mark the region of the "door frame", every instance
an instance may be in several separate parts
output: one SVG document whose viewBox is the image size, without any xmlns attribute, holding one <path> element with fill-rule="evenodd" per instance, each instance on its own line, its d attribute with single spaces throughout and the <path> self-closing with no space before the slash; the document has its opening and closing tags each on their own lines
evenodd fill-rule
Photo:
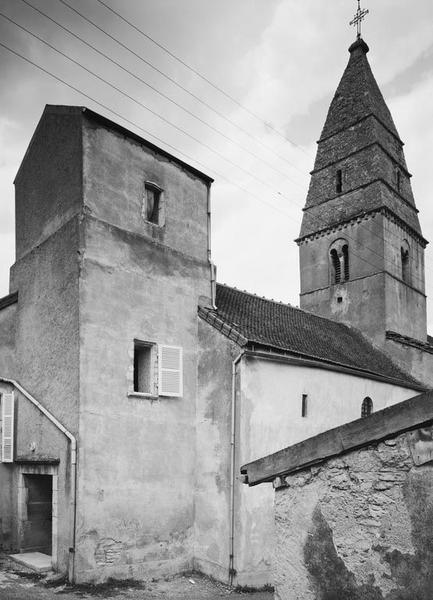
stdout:
<svg viewBox="0 0 433 600">
<path fill-rule="evenodd" d="M 58 527 L 58 471 L 57 466 L 40 464 L 37 465 L 25 464 L 19 466 L 18 477 L 18 535 L 20 550 L 23 554 L 22 546 L 24 539 L 24 524 L 27 520 L 27 502 L 25 480 L 24 475 L 52 475 L 52 546 L 51 563 L 54 570 L 57 565 Z"/>
</svg>

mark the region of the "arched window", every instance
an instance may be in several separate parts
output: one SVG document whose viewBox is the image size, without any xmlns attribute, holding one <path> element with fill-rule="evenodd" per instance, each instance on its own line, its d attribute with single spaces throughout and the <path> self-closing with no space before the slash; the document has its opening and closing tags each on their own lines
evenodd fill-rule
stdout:
<svg viewBox="0 0 433 600">
<path fill-rule="evenodd" d="M 404 282 L 409 282 L 410 278 L 410 268 L 409 257 L 410 259 L 409 250 L 409 245 L 407 240 L 403 240 L 401 247 L 401 277 Z"/>
<path fill-rule="evenodd" d="M 339 283 L 341 279 L 341 268 L 340 259 L 339 257 L 336 249 L 332 249 L 330 253 L 332 266 L 332 283 Z"/>
<path fill-rule="evenodd" d="M 365 397 L 362 403 L 361 412 L 361 418 L 363 418 L 367 417 L 372 414 L 373 410 L 373 403 L 371 398 L 369 397 Z"/>
<path fill-rule="evenodd" d="M 344 280 L 347 281 L 349 280 L 349 252 L 348 245 L 346 244 L 342 246 L 342 251 L 344 262 Z"/>
<path fill-rule="evenodd" d="M 350 280 L 349 279 L 349 247 L 347 241 L 341 238 L 334 241 L 329 249 L 330 267 L 330 280 L 331 284 L 336 284 Z"/>
</svg>

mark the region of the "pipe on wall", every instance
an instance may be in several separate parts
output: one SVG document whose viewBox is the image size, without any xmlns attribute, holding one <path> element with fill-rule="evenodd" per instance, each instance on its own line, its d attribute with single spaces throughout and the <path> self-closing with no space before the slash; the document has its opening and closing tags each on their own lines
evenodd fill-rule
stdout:
<svg viewBox="0 0 433 600">
<path fill-rule="evenodd" d="M 238 366 L 244 354 L 243 350 L 232 362 L 232 387 L 231 410 L 231 434 L 230 449 L 231 455 L 230 462 L 231 466 L 230 483 L 230 507 L 229 530 L 229 578 L 228 576 L 229 585 L 232 587 L 235 573 L 234 564 L 234 542 L 235 520 L 235 502 L 236 460 L 236 374 Z"/>
<path fill-rule="evenodd" d="M 0 377 L 0 381 L 6 383 L 13 385 L 25 397 L 47 417 L 68 439 L 71 446 L 71 525 L 68 570 L 68 576 L 69 582 L 73 583 L 75 576 L 75 554 L 76 532 L 76 515 L 77 493 L 76 479 L 77 471 L 77 441 L 74 435 L 68 430 L 37 400 L 29 393 L 15 380 L 6 378 Z"/>
</svg>

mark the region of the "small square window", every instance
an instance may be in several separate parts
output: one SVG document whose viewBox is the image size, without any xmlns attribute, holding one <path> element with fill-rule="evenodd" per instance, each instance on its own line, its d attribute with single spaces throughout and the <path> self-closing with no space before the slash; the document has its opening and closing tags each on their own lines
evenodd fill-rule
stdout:
<svg viewBox="0 0 433 600">
<path fill-rule="evenodd" d="M 155 392 L 155 356 L 154 345 L 138 341 L 134 341 L 134 392 L 153 395 Z"/>
<path fill-rule="evenodd" d="M 162 190 L 155 185 L 150 183 L 145 183 L 142 204 L 142 215 L 145 221 L 158 225 L 162 225 Z"/>
</svg>

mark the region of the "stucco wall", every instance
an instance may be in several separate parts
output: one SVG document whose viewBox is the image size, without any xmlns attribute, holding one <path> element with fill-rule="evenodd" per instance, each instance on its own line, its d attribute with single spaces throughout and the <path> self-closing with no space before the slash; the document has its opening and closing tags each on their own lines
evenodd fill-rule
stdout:
<svg viewBox="0 0 433 600">
<path fill-rule="evenodd" d="M 195 508 L 195 530 L 196 534 L 194 552 L 196 568 L 221 580 L 227 581 L 229 577 L 230 531 L 231 436 L 232 406 L 232 362 L 239 354 L 241 348 L 199 318 L 199 330 L 200 351 L 198 369 L 198 389 L 196 422 L 197 434 Z"/>
<path fill-rule="evenodd" d="M 285 364 L 266 360 L 249 358 L 243 361 L 241 375 L 242 389 L 237 418 L 240 425 L 237 469 L 244 464 L 319 433 L 361 417 L 361 402 L 367 396 L 372 398 L 375 411 L 399 402 L 415 395 L 415 391 L 368 379 L 326 370 Z M 262 585 L 272 582 L 271 564 L 274 541 L 273 524 L 273 491 L 270 483 L 248 489 L 238 482 L 236 549 L 235 566 L 238 572 L 238 580 L 241 585 Z M 307 417 L 301 417 L 302 394 L 307 394 Z"/>
<path fill-rule="evenodd" d="M 51 464 L 58 461 L 54 466 L 57 478 L 56 517 L 55 525 L 57 552 L 53 549 L 53 560 L 60 572 L 66 572 L 68 563 L 68 549 L 71 544 L 70 531 L 71 501 L 70 458 L 70 447 L 67 439 L 28 399 L 12 386 L 0 382 L 0 393 L 14 392 L 15 404 L 15 442 L 14 463 L 0 463 L 0 490 L 3 542 L 4 551 L 20 551 L 26 525 L 20 518 L 19 496 L 20 472 L 28 467 L 33 468 L 37 465 Z"/>
<path fill-rule="evenodd" d="M 276 542 L 274 558 L 276 597 L 281 600 L 315 600 L 319 598 L 347 598 L 363 600 L 407 600 L 431 598 L 433 587 L 432 573 L 433 468 L 431 463 L 418 466 L 414 465 L 410 448 L 409 432 L 381 443 L 360 449 L 289 476 L 285 480 L 288 486 L 277 489 L 275 494 L 276 526 Z M 425 437 L 421 429 L 421 440 Z"/>
<path fill-rule="evenodd" d="M 0 376 L 2 375 L 6 377 L 15 370 L 15 339 L 16 317 L 17 304 L 15 303 L 0 310 Z"/>
<path fill-rule="evenodd" d="M 139 577 L 165 574 L 192 567 L 194 531 L 195 429 L 198 348 L 197 333 L 197 309 L 199 298 L 210 294 L 209 267 L 207 260 L 207 185 L 178 166 L 150 152 L 131 140 L 98 127 L 86 129 L 84 147 L 84 202 L 91 212 L 84 219 L 84 245 L 81 266 L 80 291 L 80 439 L 79 492 L 76 570 L 78 580 L 100 580 L 110 577 Z M 134 339 L 152 343 L 183 347 L 183 397 L 145 398 L 132 394 Z M 143 222 L 141 210 L 143 181 L 158 178 L 156 182 L 165 189 L 166 219 L 162 228 Z"/>
</svg>

